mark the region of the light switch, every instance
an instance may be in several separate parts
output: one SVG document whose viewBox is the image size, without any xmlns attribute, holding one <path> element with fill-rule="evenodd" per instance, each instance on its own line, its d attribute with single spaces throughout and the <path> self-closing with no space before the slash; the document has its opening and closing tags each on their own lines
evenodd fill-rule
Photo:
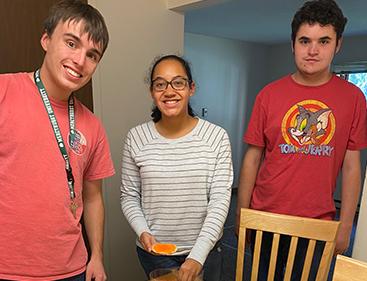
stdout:
<svg viewBox="0 0 367 281">
<path fill-rule="evenodd" d="M 206 108 L 202 108 L 202 117 L 207 117 L 208 113 L 208 109 Z"/>
</svg>

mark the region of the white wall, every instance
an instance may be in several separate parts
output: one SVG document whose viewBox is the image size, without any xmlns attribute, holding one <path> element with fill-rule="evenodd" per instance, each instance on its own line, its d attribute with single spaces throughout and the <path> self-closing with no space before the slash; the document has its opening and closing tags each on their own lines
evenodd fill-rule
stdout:
<svg viewBox="0 0 367 281">
<path fill-rule="evenodd" d="M 120 174 L 120 162 L 123 140 L 129 128 L 149 119 L 151 99 L 144 81 L 147 72 L 153 58 L 159 54 L 183 52 L 183 42 L 184 20 L 183 15 L 170 11 L 166 9 L 166 0 L 136 0 L 132 1 L 108 0 L 93 0 L 89 2 L 98 9 L 104 16 L 110 32 L 110 44 L 102 60 L 93 80 L 95 110 L 97 115 L 102 119 L 110 141 L 112 155 L 117 174 L 104 182 L 104 191 L 106 210 L 105 263 L 109 279 L 113 281 L 124 280 L 146 280 L 136 256 L 135 247 L 135 235 L 130 228 L 120 210 L 119 196 Z"/>
<path fill-rule="evenodd" d="M 207 108 L 209 114 L 204 118 L 226 129 L 230 137 L 233 153 L 233 159 L 235 174 L 235 180 L 234 187 L 237 187 L 238 172 L 241 165 L 244 147 L 242 139 L 252 108 L 254 98 L 258 92 L 267 82 L 267 68 L 264 68 L 268 60 L 267 55 L 269 49 L 265 45 L 246 43 L 239 41 L 206 36 L 195 34 L 185 33 L 185 42 L 184 44 L 185 56 L 191 64 L 193 73 L 193 77 L 197 84 L 197 91 L 191 102 L 195 112 L 201 117 L 201 108 Z"/>
</svg>

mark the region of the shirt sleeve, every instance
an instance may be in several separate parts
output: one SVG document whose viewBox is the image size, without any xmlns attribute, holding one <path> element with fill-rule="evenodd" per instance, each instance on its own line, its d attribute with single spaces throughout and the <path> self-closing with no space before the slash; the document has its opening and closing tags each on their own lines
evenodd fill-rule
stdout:
<svg viewBox="0 0 367 281">
<path fill-rule="evenodd" d="M 231 194 L 231 189 L 233 181 L 233 172 L 231 152 L 231 148 L 228 136 L 226 132 L 224 132 L 221 142 L 219 142 L 219 152 L 216 161 L 215 170 L 209 192 L 209 200 L 208 204 L 207 215 L 205 219 L 201 230 L 197 240 L 192 249 L 188 257 L 193 259 L 199 262 L 203 265 L 209 253 L 222 234 L 223 228 L 229 209 Z"/>
<path fill-rule="evenodd" d="M 134 147 L 133 142 L 134 142 L 131 131 L 130 131 L 127 136 L 124 144 L 122 160 L 121 186 L 120 189 L 121 189 L 120 200 L 122 212 L 139 238 L 143 232 L 151 233 L 148 226 L 142 210 L 141 203 L 141 180 L 139 170 L 139 168 L 136 164 L 134 158 L 135 153 L 133 147 Z"/>
<path fill-rule="evenodd" d="M 366 99 L 362 92 L 358 91 L 353 119 L 347 147 L 348 150 L 360 150 L 367 147 L 367 110 Z"/>
<path fill-rule="evenodd" d="M 253 109 L 247 129 L 243 139 L 244 141 L 245 142 L 249 144 L 258 146 L 263 147 L 265 146 L 265 135 L 264 135 L 266 120 L 266 112 L 264 108 L 262 91 L 256 98 L 253 108 Z"/>
<path fill-rule="evenodd" d="M 115 174 L 115 172 L 113 164 L 108 141 L 107 136 L 103 127 L 98 119 L 98 140 L 90 158 L 89 162 L 84 174 L 84 180 L 96 180 L 105 178 L 111 176 Z"/>
</svg>

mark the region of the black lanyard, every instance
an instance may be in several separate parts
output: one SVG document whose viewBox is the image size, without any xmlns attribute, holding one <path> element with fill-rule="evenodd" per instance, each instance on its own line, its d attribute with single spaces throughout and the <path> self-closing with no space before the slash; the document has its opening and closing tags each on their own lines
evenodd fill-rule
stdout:
<svg viewBox="0 0 367 281">
<path fill-rule="evenodd" d="M 65 167 L 69 191 L 70 195 L 70 199 L 74 202 L 75 197 L 74 184 L 74 179 L 71 166 L 69 157 L 67 153 L 66 149 L 56 117 L 49 99 L 45 88 L 41 80 L 40 75 L 40 69 L 34 72 L 34 79 L 37 86 L 48 115 L 51 125 L 53 129 L 56 140 L 62 156 L 65 162 Z M 73 95 L 70 95 L 68 102 L 69 128 L 70 132 L 69 143 L 73 143 L 75 136 L 75 118 L 74 103 L 74 99 Z M 73 211 L 74 217 L 75 215 Z"/>
</svg>

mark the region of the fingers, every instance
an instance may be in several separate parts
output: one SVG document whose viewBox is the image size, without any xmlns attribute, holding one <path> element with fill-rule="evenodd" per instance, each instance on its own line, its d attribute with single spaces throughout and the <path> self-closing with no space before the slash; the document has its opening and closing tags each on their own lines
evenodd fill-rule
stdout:
<svg viewBox="0 0 367 281">
<path fill-rule="evenodd" d="M 337 256 L 339 253 L 339 255 L 343 255 L 346 251 L 348 249 L 342 250 L 344 249 L 335 249 L 334 254 L 334 256 Z"/>
<path fill-rule="evenodd" d="M 197 275 L 192 272 L 188 271 L 181 271 L 180 269 L 178 276 L 178 281 L 195 281 Z"/>
<path fill-rule="evenodd" d="M 202 265 L 198 262 L 190 258 L 186 260 L 181 266 L 178 273 L 178 281 L 195 281 L 195 280 L 201 271 L 202 269 Z"/>
<path fill-rule="evenodd" d="M 139 238 L 140 242 L 144 248 L 147 252 L 151 252 L 152 251 L 152 247 L 156 242 L 154 236 L 147 232 L 143 232 Z"/>
<path fill-rule="evenodd" d="M 91 281 L 92 279 L 92 271 L 90 269 L 89 263 L 86 270 L 86 277 L 85 281 Z"/>
</svg>

